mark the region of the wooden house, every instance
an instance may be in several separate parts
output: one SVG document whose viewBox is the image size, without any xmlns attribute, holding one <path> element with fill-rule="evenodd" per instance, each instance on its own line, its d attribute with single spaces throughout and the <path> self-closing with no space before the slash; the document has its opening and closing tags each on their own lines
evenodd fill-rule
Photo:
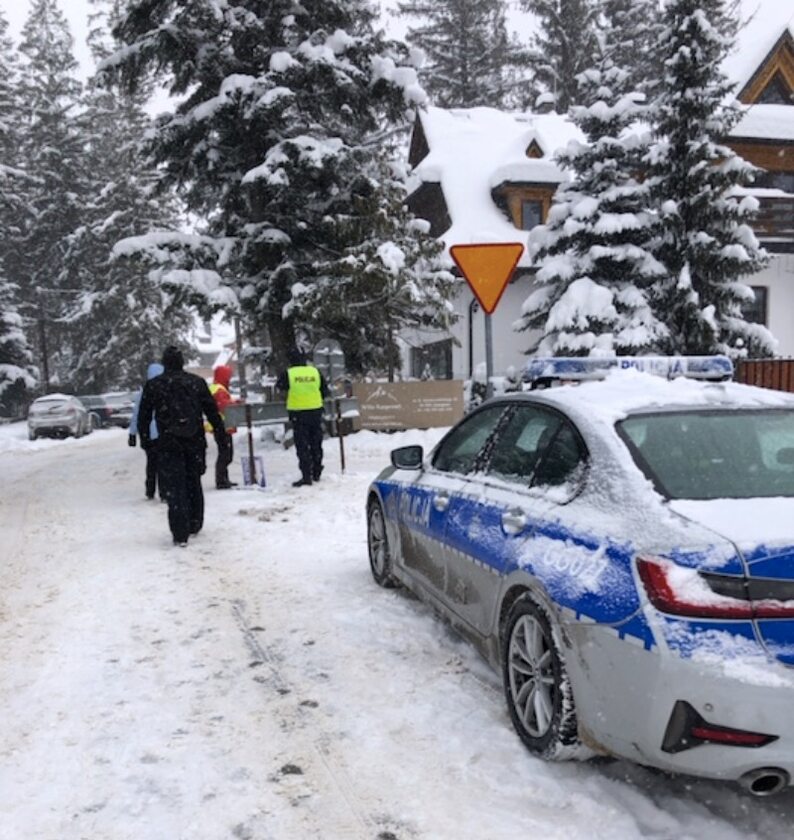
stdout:
<svg viewBox="0 0 794 840">
<path fill-rule="evenodd" d="M 443 110 L 432 106 L 418 113 L 408 154 L 412 170 L 409 207 L 431 223 L 431 232 L 449 247 L 456 244 L 519 241 L 526 245 L 530 228 L 545 221 L 553 195 L 565 175 L 553 161 L 556 151 L 582 136 L 566 117 L 556 114 L 508 113 L 486 108 Z M 725 72 L 736 85 L 736 98 L 744 113 L 725 143 L 761 170 L 753 186 L 741 191 L 756 196 L 761 206 L 754 229 L 770 255 L 769 266 L 746 281 L 756 292 L 755 305 L 745 314 L 767 325 L 778 340 L 778 355 L 794 356 L 794 18 L 790 5 L 779 0 L 744 0 L 742 11 L 747 22 L 741 30 L 736 48 L 724 65 Z M 436 378 L 470 378 L 484 359 L 484 318 L 463 280 L 454 304 L 460 319 L 448 334 L 413 331 L 404 334 L 404 373 L 417 376 L 429 366 Z M 528 334 L 515 332 L 513 325 L 529 292 L 533 268 L 526 252 L 493 317 L 495 374 L 522 367 L 530 340 Z"/>
</svg>

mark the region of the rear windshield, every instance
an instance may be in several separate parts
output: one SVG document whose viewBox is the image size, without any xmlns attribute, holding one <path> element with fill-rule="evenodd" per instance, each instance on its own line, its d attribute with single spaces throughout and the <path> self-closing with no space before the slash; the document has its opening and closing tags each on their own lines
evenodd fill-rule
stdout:
<svg viewBox="0 0 794 840">
<path fill-rule="evenodd" d="M 134 394 L 122 393 L 114 394 L 107 395 L 103 398 L 107 404 L 114 406 L 124 407 L 132 403 L 134 399 Z"/>
<path fill-rule="evenodd" d="M 659 491 L 669 498 L 706 500 L 721 498 L 794 497 L 794 410 L 729 410 L 646 414 L 630 417 L 617 424 L 618 432 L 627 444 L 636 463 L 654 483 Z"/>
<path fill-rule="evenodd" d="M 54 406 L 60 406 L 69 404 L 69 400 L 64 398 L 52 398 L 48 399 L 37 399 L 32 403 L 31 408 L 50 408 Z"/>
</svg>

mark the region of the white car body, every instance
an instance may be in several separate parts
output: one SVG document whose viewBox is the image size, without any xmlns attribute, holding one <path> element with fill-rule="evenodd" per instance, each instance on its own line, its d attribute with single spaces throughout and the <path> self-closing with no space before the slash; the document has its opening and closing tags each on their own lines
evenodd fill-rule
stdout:
<svg viewBox="0 0 794 840">
<path fill-rule="evenodd" d="M 79 437 L 92 431 L 88 410 L 75 396 L 55 393 L 40 397 L 31 404 L 28 415 L 28 435 L 30 440 L 34 440 L 40 436 L 70 436 Z"/>
</svg>

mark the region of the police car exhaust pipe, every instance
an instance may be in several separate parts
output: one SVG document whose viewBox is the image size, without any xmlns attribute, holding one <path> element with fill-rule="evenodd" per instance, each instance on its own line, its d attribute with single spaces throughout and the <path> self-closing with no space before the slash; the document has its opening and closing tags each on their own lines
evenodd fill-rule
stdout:
<svg viewBox="0 0 794 840">
<path fill-rule="evenodd" d="M 739 778 L 739 784 L 752 795 L 759 797 L 771 796 L 780 792 L 788 786 L 790 780 L 788 772 L 778 768 L 760 768 L 746 773 Z"/>
</svg>

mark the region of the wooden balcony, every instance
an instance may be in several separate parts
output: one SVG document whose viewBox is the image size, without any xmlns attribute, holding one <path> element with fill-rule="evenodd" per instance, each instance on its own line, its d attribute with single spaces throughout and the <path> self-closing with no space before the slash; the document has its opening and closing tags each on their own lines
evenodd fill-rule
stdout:
<svg viewBox="0 0 794 840">
<path fill-rule="evenodd" d="M 759 212 L 753 224 L 754 231 L 765 248 L 772 253 L 794 253 L 794 196 L 761 197 Z"/>
</svg>

